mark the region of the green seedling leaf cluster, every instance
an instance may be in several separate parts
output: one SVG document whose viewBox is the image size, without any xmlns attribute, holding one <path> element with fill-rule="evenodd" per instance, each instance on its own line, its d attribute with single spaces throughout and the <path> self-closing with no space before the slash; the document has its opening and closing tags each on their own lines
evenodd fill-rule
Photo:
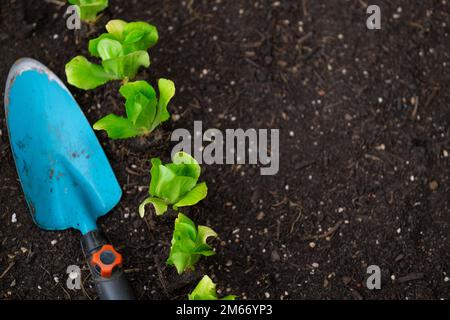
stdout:
<svg viewBox="0 0 450 320">
<path fill-rule="evenodd" d="M 167 263 L 175 266 L 179 274 L 183 273 L 186 270 L 193 270 L 195 265 L 201 256 L 210 256 L 216 254 L 206 242 L 208 237 L 216 237 L 217 235 L 211 228 L 204 226 L 196 226 L 193 221 L 181 213 L 179 213 L 178 217 L 175 221 L 175 225 L 170 253 Z"/>
<path fill-rule="evenodd" d="M 72 59 L 66 66 L 66 74 L 69 83 L 81 89 L 87 90 L 95 88 L 112 80 L 122 80 L 125 82 L 134 79 L 140 67 L 149 67 L 150 63 L 150 58 L 147 50 L 156 44 L 158 40 L 158 33 L 156 27 L 144 22 L 132 22 L 128 23 L 122 20 L 111 20 L 106 26 L 108 33 L 103 34 L 89 42 L 89 52 L 93 56 L 101 59 L 101 65 L 92 63 L 82 56 L 78 56 Z"/>
<path fill-rule="evenodd" d="M 76 6 L 77 12 L 81 20 L 88 22 L 92 22 L 96 20 L 98 13 L 102 11 L 108 7 L 108 0 L 68 0 L 69 3 Z"/>
<path fill-rule="evenodd" d="M 188 154 L 183 152 L 178 152 L 173 156 L 172 163 L 164 165 L 158 157 L 151 160 L 152 165 L 151 172 L 151 181 L 149 191 L 150 196 L 142 202 L 139 208 L 139 212 L 142 218 L 145 213 L 145 205 L 152 203 L 157 215 L 163 215 L 167 210 L 169 205 L 172 205 L 174 210 L 178 210 L 179 207 L 191 206 L 194 205 L 207 196 L 207 186 L 205 182 L 197 183 L 202 169 L 196 160 Z"/>
<path fill-rule="evenodd" d="M 167 105 L 175 93 L 175 87 L 172 81 L 165 79 L 158 79 L 159 98 L 156 93 L 153 87 L 145 81 L 130 82 L 121 86 L 120 93 L 126 100 L 125 104 L 127 117 L 126 118 L 113 114 L 108 115 L 96 122 L 93 126 L 95 130 L 105 130 L 111 139 L 123 139 L 143 135 L 148 135 L 163 122 L 167 121 L 171 117 L 167 109 Z"/>
<path fill-rule="evenodd" d="M 188 295 L 188 299 L 191 300 L 235 300 L 237 296 L 231 295 L 229 295 L 224 297 L 220 299 L 218 298 L 216 290 L 216 285 L 206 274 L 200 281 L 193 291 L 189 294 Z"/>
<path fill-rule="evenodd" d="M 147 51 L 158 42 L 158 33 L 156 27 L 144 22 L 126 22 L 122 20 L 111 20 L 106 26 L 107 32 L 89 41 L 89 53 L 100 60 L 101 64 L 92 63 L 82 56 L 74 57 L 66 66 L 66 74 L 69 83 L 83 90 L 93 89 L 112 80 L 123 80 L 119 92 L 125 100 L 126 117 L 113 114 L 109 114 L 98 121 L 93 126 L 95 130 L 105 130 L 111 139 L 122 139 L 147 135 L 171 117 L 167 107 L 175 92 L 175 86 L 172 81 L 165 79 L 158 79 L 158 95 L 153 87 L 146 81 L 128 82 L 135 78 L 139 69 L 150 65 L 150 58 Z M 159 158 L 152 158 L 151 177 L 148 197 L 139 206 L 139 214 L 144 217 L 146 205 L 152 204 L 157 215 L 163 215 L 170 205 L 175 210 L 181 207 L 193 206 L 206 197 L 208 190 L 205 182 L 198 183 L 201 169 L 197 161 L 187 153 L 179 152 L 172 157 L 172 163 L 163 165 Z M 174 266 L 179 274 L 192 269 L 201 257 L 215 255 L 214 251 L 207 242 L 207 238 L 218 236 L 213 230 L 206 226 L 198 226 L 184 214 L 179 213 L 175 223 L 170 252 L 167 263 Z M 94 0 L 69 0 L 69 2 L 76 5 L 83 20 L 94 20 L 98 13 L 108 6 L 108 1 Z M 205 276 L 189 296 L 189 300 L 218 300 L 216 286 L 209 277 Z M 222 297 L 222 300 L 234 300 L 235 296 Z"/>
</svg>

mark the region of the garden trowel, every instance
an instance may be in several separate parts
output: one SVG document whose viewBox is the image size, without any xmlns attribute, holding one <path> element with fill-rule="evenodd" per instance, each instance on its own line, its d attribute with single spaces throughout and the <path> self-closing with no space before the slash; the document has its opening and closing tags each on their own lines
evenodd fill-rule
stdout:
<svg viewBox="0 0 450 320">
<path fill-rule="evenodd" d="M 106 241 L 97 228 L 96 223 L 97 218 L 107 213 L 120 201 L 122 191 L 103 150 L 83 113 L 71 94 L 59 78 L 47 68 L 36 60 L 25 58 L 17 61 L 10 70 L 7 80 L 5 94 L 5 111 L 10 142 L 18 174 L 27 203 L 33 219 L 38 226 L 47 230 L 63 230 L 69 228 L 78 229 L 82 235 L 81 243 L 100 298 L 109 300 L 124 299 L 133 299 L 133 294 L 122 270 L 122 256 Z"/>
</svg>

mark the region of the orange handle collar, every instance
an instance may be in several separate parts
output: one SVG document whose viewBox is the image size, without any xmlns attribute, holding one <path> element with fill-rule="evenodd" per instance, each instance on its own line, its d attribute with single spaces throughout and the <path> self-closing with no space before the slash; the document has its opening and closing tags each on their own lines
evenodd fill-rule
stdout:
<svg viewBox="0 0 450 320">
<path fill-rule="evenodd" d="M 106 244 L 108 245 L 103 245 L 103 247 L 92 255 L 91 262 L 93 266 L 98 268 L 101 276 L 107 278 L 111 277 L 113 270 L 117 267 L 122 265 L 122 255 L 117 252 L 112 245 Z"/>
</svg>

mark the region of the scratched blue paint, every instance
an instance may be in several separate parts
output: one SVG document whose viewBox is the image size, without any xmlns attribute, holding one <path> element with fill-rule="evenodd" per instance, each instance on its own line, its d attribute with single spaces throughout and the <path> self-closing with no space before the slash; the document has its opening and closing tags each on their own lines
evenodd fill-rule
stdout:
<svg viewBox="0 0 450 320">
<path fill-rule="evenodd" d="M 29 59 L 21 59 L 11 70 L 5 95 L 5 104 L 10 141 L 18 173 L 27 202 L 35 223 L 44 229 L 57 230 L 72 228 L 80 230 L 83 234 L 96 229 L 96 219 L 107 213 L 119 202 L 122 192 L 109 163 L 90 125 L 75 100 L 59 79 L 45 67 L 36 61 Z"/>
</svg>

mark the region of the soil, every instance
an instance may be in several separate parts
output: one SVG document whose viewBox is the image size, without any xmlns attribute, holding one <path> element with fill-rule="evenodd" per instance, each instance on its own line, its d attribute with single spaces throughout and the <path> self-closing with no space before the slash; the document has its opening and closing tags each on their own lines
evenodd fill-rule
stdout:
<svg viewBox="0 0 450 320">
<path fill-rule="evenodd" d="M 377 1 L 382 13 L 381 30 L 367 30 L 365 1 L 239 1 L 125 1 L 113 0 L 96 25 L 77 33 L 67 29 L 61 1 L 0 0 L 0 76 L 4 84 L 9 69 L 16 59 L 26 56 L 40 60 L 65 81 L 64 66 L 74 55 L 87 54 L 87 40 L 103 31 L 104 24 L 111 18 L 147 21 L 157 25 L 160 35 L 160 43 L 150 50 L 152 65 L 138 77 L 155 83 L 159 77 L 171 78 L 177 86 L 177 94 L 170 107 L 174 120 L 166 123 L 148 140 L 111 141 L 102 133 L 97 133 L 124 191 L 120 204 L 98 222 L 101 228 L 124 255 L 127 275 L 140 299 L 184 299 L 203 274 L 209 274 L 217 283 L 221 294 L 233 293 L 244 299 L 450 299 L 450 187 L 449 183 L 450 161 L 450 3 L 441 0 L 405 1 Z M 194 120 L 202 120 L 204 128 L 280 128 L 280 170 L 276 176 L 261 176 L 257 165 L 205 165 L 202 178 L 209 186 L 209 196 L 198 205 L 183 211 L 198 223 L 212 227 L 220 236 L 212 242 L 218 254 L 201 260 L 195 272 L 178 277 L 173 267 L 166 266 L 175 212 L 158 218 L 151 214 L 144 220 L 137 215 L 137 205 L 146 197 L 149 179 L 150 158 L 157 157 L 168 162 L 172 145 L 170 134 L 175 128 L 186 128 L 192 132 Z M 92 299 L 96 297 L 87 269 L 83 267 L 84 290 L 70 291 L 65 286 L 67 265 L 85 266 L 78 235 L 74 230 L 48 232 L 35 226 L 27 209 L 12 159 L 2 106 L 0 125 L 0 299 Z M 91 123 L 111 112 L 123 114 L 123 100 L 118 94 L 118 82 L 87 92 L 70 88 Z M 365 287 L 366 269 L 371 264 L 379 265 L 382 272 L 382 290 L 370 290 Z"/>
</svg>

